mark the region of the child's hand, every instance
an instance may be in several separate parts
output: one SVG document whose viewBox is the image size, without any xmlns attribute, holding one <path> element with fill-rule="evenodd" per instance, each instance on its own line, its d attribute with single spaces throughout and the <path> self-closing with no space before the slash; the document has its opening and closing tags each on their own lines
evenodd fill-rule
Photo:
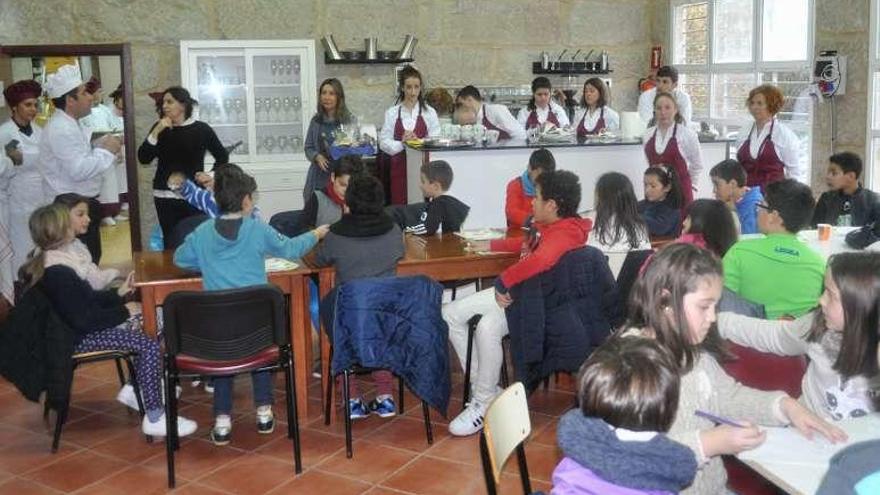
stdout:
<svg viewBox="0 0 880 495">
<path fill-rule="evenodd" d="M 196 172 L 195 179 L 198 184 L 204 188 L 209 190 L 213 190 L 214 180 L 213 176 L 205 172 Z"/>
<path fill-rule="evenodd" d="M 764 442 L 766 438 L 766 433 L 750 423 L 744 422 L 740 422 L 745 426 L 741 427 L 737 427 L 726 425 L 721 425 L 711 429 L 702 431 L 700 437 L 704 453 L 707 458 L 727 454 L 731 455 L 756 448 Z"/>
<path fill-rule="evenodd" d="M 130 316 L 136 316 L 142 314 L 142 308 L 141 303 L 135 302 L 129 302 L 124 304 L 128 311 Z"/>
<path fill-rule="evenodd" d="M 117 292 L 120 297 L 124 297 L 133 292 L 134 275 L 134 271 L 131 271 L 128 275 L 125 280 L 120 286 L 117 290 Z"/>
<path fill-rule="evenodd" d="M 496 288 L 495 295 L 496 303 L 502 308 L 506 308 L 512 304 L 513 300 L 509 293 L 505 294 L 499 293 Z"/>
<path fill-rule="evenodd" d="M 173 191 L 177 191 L 181 189 L 186 179 L 184 174 L 179 172 L 173 172 L 169 177 L 167 183 L 168 187 Z"/>
<path fill-rule="evenodd" d="M 813 433 L 817 432 L 826 438 L 832 443 L 837 443 L 846 441 L 848 437 L 844 431 L 820 418 L 806 408 L 796 400 L 790 397 L 785 397 L 782 401 L 780 405 L 783 412 L 790 421 L 793 427 L 797 428 L 799 432 L 809 439 L 813 439 Z"/>
<path fill-rule="evenodd" d="M 316 227 L 312 232 L 317 238 L 319 240 L 323 239 L 329 231 L 329 226 L 330 225 L 327 224 Z"/>
</svg>

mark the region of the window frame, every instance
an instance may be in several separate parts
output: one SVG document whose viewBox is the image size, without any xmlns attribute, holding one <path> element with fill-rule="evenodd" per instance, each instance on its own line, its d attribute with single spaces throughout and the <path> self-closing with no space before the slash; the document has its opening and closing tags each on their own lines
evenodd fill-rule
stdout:
<svg viewBox="0 0 880 495">
<path fill-rule="evenodd" d="M 721 74 L 752 74 L 757 81 L 764 72 L 793 72 L 807 70 L 811 72 L 813 54 L 815 49 L 815 0 L 808 0 L 808 34 L 806 59 L 795 61 L 777 61 L 765 62 L 760 60 L 763 54 L 763 11 L 765 0 L 753 0 L 753 9 L 752 58 L 752 62 L 714 63 L 715 0 L 669 0 L 668 21 L 670 26 L 668 44 L 670 48 L 669 61 L 675 61 L 676 37 L 676 9 L 681 6 L 690 4 L 707 3 L 707 62 L 703 64 L 674 64 L 680 74 L 706 74 L 708 78 L 708 115 L 699 115 L 714 124 L 725 126 L 743 124 L 743 118 L 713 118 L 711 108 L 714 94 L 713 85 L 713 76 Z M 872 5 L 879 0 L 872 0 Z"/>
<path fill-rule="evenodd" d="M 875 84 L 875 75 L 880 69 L 880 29 L 880 0 L 870 0 L 869 39 L 869 71 L 868 75 L 870 87 L 868 94 L 866 126 L 865 173 L 864 182 L 873 190 L 880 188 L 880 174 L 875 172 L 879 164 L 875 161 L 874 140 L 880 140 L 880 126 L 874 128 L 874 107 L 876 103 L 875 93 L 879 88 Z"/>
</svg>

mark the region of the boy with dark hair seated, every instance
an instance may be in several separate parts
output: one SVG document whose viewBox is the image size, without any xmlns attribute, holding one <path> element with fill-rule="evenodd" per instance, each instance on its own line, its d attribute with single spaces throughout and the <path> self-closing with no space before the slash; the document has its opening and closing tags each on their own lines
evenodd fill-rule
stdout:
<svg viewBox="0 0 880 495">
<path fill-rule="evenodd" d="M 335 266 L 337 287 L 351 280 L 376 277 L 393 277 L 396 273 L 397 262 L 404 256 L 403 234 L 400 229 L 384 211 L 384 191 L 381 183 L 373 176 L 362 174 L 352 177 L 346 190 L 345 199 L 350 211 L 342 216 L 340 220 L 330 226 L 330 230 L 314 257 L 316 266 Z M 348 405 L 352 419 L 362 419 L 374 413 L 383 418 L 395 416 L 398 412 L 392 394 L 392 373 L 386 369 L 372 372 L 376 388 L 376 398 L 369 403 L 365 403 L 357 386 L 357 380 L 351 380 L 350 385 L 351 398 Z M 320 310 L 325 327 L 332 336 L 332 327 L 337 291 L 333 290 L 321 301 Z"/>
<path fill-rule="evenodd" d="M 346 155 L 332 165 L 330 172 L 330 179 L 326 187 L 314 191 L 307 201 L 302 211 L 301 222 L 302 228 L 312 228 L 317 225 L 332 224 L 340 220 L 347 207 L 345 201 L 345 193 L 352 176 L 363 173 L 364 169 L 362 159 L 358 156 Z"/>
<path fill-rule="evenodd" d="M 723 258 L 724 278 L 725 286 L 749 301 L 765 305 L 768 320 L 784 316 L 798 317 L 815 308 L 822 290 L 826 263 L 822 256 L 797 238 L 796 234 L 809 223 L 815 204 L 809 187 L 791 178 L 766 185 L 765 201 L 758 203 L 757 223 L 763 238 L 742 240 L 733 245 Z"/>
<path fill-rule="evenodd" d="M 863 168 L 862 159 L 854 153 L 848 152 L 843 152 L 830 156 L 826 176 L 826 180 L 829 190 L 821 195 L 817 203 L 812 220 L 813 228 L 822 223 L 840 226 L 863 226 L 880 220 L 880 195 L 870 190 L 863 188 L 859 181 Z"/>
<path fill-rule="evenodd" d="M 764 200 L 760 187 L 746 187 L 747 172 L 737 160 L 727 159 L 714 166 L 710 171 L 710 175 L 713 185 L 713 191 L 715 198 L 727 205 L 736 215 L 742 234 L 754 234 L 759 232 L 757 222 L 756 204 Z"/>
<path fill-rule="evenodd" d="M 472 384 L 471 400 L 466 407 L 448 426 L 454 436 L 467 436 L 482 430 L 483 417 L 489 404 L 497 393 L 503 356 L 501 340 L 509 332 L 504 309 L 514 302 L 508 293 L 511 287 L 552 269 L 567 252 L 585 246 L 592 223 L 589 219 L 583 219 L 576 213 L 581 199 L 581 186 L 576 175 L 567 171 L 543 172 L 536 180 L 536 194 L 533 204 L 533 223 L 537 232 L 534 237 L 493 240 L 489 243 L 475 242 L 470 249 L 478 251 L 522 252 L 520 261 L 504 270 L 496 279 L 494 287 L 444 305 L 443 316 L 449 327 L 449 337 L 464 370 L 468 340 L 468 321 L 475 315 L 482 315 L 474 339 L 475 350 L 471 366 Z"/>
<path fill-rule="evenodd" d="M 535 194 L 535 180 L 541 173 L 554 171 L 556 167 L 555 158 L 547 148 L 539 148 L 530 155 L 528 166 L 521 176 L 514 178 L 508 183 L 506 191 L 505 212 L 508 228 L 518 228 L 527 227 L 531 222 L 532 208 L 531 204 Z"/>
<path fill-rule="evenodd" d="M 400 205 L 389 207 L 388 212 L 399 226 L 407 233 L 419 235 L 434 235 L 439 229 L 443 232 L 458 232 L 465 220 L 470 208 L 465 204 L 453 196 L 446 194 L 452 183 L 453 173 L 451 166 L 445 161 L 433 161 L 421 166 L 420 188 L 426 200 L 423 204 Z"/>
</svg>

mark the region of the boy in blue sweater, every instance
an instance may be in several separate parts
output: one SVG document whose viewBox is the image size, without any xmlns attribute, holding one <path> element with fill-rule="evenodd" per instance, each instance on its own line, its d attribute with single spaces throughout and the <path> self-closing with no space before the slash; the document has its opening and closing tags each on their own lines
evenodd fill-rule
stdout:
<svg viewBox="0 0 880 495">
<path fill-rule="evenodd" d="M 714 166 L 710 171 L 710 176 L 713 183 L 713 191 L 715 198 L 725 203 L 731 210 L 736 212 L 736 218 L 739 222 L 741 234 L 754 234 L 759 233 L 757 221 L 756 205 L 764 200 L 760 187 L 746 187 L 746 171 L 738 161 L 733 159 L 727 159 Z"/>
<path fill-rule="evenodd" d="M 217 170 L 215 177 L 215 196 L 220 216 L 203 222 L 174 253 L 174 263 L 181 268 L 201 271 L 205 290 L 219 290 L 266 284 L 268 280 L 263 259 L 268 255 L 293 259 L 299 258 L 309 251 L 328 231 L 328 226 L 324 225 L 294 238 L 285 237 L 268 225 L 252 218 L 256 191 L 256 181 L 232 163 Z M 210 436 L 215 445 L 227 445 L 231 437 L 232 390 L 233 376 L 214 378 L 214 404 L 215 424 Z M 257 431 L 263 435 L 274 431 L 272 380 L 270 372 L 252 373 L 255 405 L 257 409 Z"/>
</svg>

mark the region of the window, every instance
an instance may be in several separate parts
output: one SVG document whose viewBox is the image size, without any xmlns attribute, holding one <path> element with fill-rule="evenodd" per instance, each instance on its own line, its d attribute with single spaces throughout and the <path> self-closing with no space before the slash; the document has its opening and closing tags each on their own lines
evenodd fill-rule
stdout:
<svg viewBox="0 0 880 495">
<path fill-rule="evenodd" d="M 777 117 L 788 124 L 802 140 L 802 160 L 805 165 L 809 164 L 811 147 L 812 103 L 807 94 L 812 77 L 810 68 L 813 38 L 813 0 L 671 0 L 672 50 L 671 59 L 681 74 L 679 86 L 692 97 L 694 120 L 708 123 L 717 128 L 722 135 L 736 137 L 740 131 L 747 132 L 752 124 L 746 105 L 747 94 L 755 86 L 764 83 L 776 84 L 786 97 L 785 105 Z M 880 150 L 880 97 L 875 107 L 878 146 Z M 880 82 L 880 64 L 876 79 Z"/>
<path fill-rule="evenodd" d="M 877 190 L 880 186 L 880 173 L 877 173 L 877 169 L 880 165 L 880 34 L 878 24 L 880 13 L 880 0 L 871 0 L 871 31 L 870 54 L 869 58 L 872 90 L 868 96 L 869 100 L 868 127 L 865 176 L 863 180 L 865 184 L 870 184 L 870 189 Z"/>
</svg>

